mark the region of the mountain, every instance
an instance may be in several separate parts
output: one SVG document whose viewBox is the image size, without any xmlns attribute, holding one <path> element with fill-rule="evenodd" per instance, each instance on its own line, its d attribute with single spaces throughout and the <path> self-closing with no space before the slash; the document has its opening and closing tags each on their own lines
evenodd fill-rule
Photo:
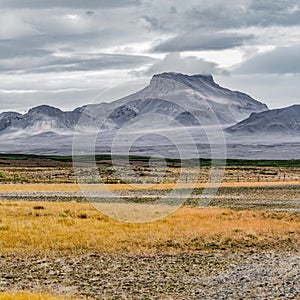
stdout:
<svg viewBox="0 0 300 300">
<path fill-rule="evenodd" d="M 220 86 L 216 83 L 211 75 L 194 75 L 190 76 L 179 73 L 161 73 L 153 76 L 149 85 L 142 90 L 138 92 L 111 103 L 104 103 L 89 105 L 85 107 L 85 112 L 96 119 L 104 121 L 106 119 L 104 127 L 111 129 L 116 129 L 120 127 L 125 123 L 138 117 L 152 114 L 156 120 L 152 119 L 151 127 L 156 125 L 161 127 L 159 115 L 169 116 L 173 121 L 168 125 L 173 126 L 178 122 L 185 126 L 190 126 L 199 125 L 197 120 L 201 120 L 201 125 L 216 125 L 216 117 L 219 124 L 233 124 L 248 117 L 253 112 L 260 112 L 269 109 L 266 105 L 258 101 L 243 93 L 227 89 Z"/>
<path fill-rule="evenodd" d="M 42 105 L 30 109 L 27 113 L 23 115 L 18 113 L 12 112 L 5 112 L 0 115 L 0 132 L 5 134 L 16 135 L 16 134 L 23 135 L 32 135 L 39 134 L 45 132 L 53 132 L 61 134 L 65 134 L 69 132 L 73 132 L 81 114 L 77 111 L 69 112 L 64 112 L 57 108 L 46 105 Z"/>
<path fill-rule="evenodd" d="M 258 113 L 252 113 L 249 117 L 242 121 L 224 130 L 234 136 L 257 136 L 255 137 L 263 136 L 274 137 L 279 135 L 288 136 L 300 136 L 300 105 L 294 105 L 289 107 L 278 109 L 270 110 Z"/>
<path fill-rule="evenodd" d="M 103 130 L 109 131 L 118 129 L 128 122 L 132 124 L 132 130 L 145 127 L 149 129 L 167 127 L 173 128 L 180 124 L 185 126 L 229 124 L 233 124 L 247 117 L 253 112 L 260 112 L 268 109 L 266 105 L 243 93 L 223 88 L 216 83 L 211 75 L 194 75 L 190 76 L 178 73 L 161 73 L 153 76 L 148 86 L 138 92 L 113 102 L 87 105 L 68 112 L 64 112 L 57 108 L 45 105 L 32 108 L 25 115 L 9 112 L 0 114 L 0 134 L 19 135 L 33 135 L 45 132 L 53 132 L 59 134 L 65 134 L 74 131 L 78 121 L 81 129 L 85 131 L 98 130 L 101 123 Z"/>
<path fill-rule="evenodd" d="M 23 116 L 20 114 L 16 112 L 5 112 L 0 114 L 0 132 L 5 130 L 10 127 L 14 125 L 13 124 L 18 122 L 18 121 L 22 119 Z"/>
<path fill-rule="evenodd" d="M 228 158 L 259 159 L 298 159 L 300 143 L 300 105 L 295 105 L 287 108 L 271 110 L 264 104 L 241 92 L 229 90 L 217 84 L 211 75 L 186 75 L 178 73 L 161 73 L 153 76 L 148 86 L 135 93 L 110 103 L 105 102 L 78 107 L 72 111 L 63 111 L 57 108 L 46 105 L 36 106 L 24 114 L 13 112 L 5 112 L 0 115 L 0 151 L 7 153 L 26 153 L 68 155 L 72 154 L 111 153 L 119 154 L 148 155 L 179 158 L 201 157 L 210 158 L 213 152 L 215 156 L 226 154 Z"/>
</svg>

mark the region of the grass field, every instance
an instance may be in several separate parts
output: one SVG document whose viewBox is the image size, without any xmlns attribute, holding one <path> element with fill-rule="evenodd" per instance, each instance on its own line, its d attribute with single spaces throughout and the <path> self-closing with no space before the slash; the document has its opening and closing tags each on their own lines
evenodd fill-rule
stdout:
<svg viewBox="0 0 300 300">
<path fill-rule="evenodd" d="M 282 182 L 276 181 L 254 182 L 223 182 L 219 185 L 220 184 L 208 183 L 199 183 L 195 184 L 185 183 L 180 183 L 176 184 L 172 183 L 150 184 L 136 184 L 132 185 L 126 184 L 83 184 L 79 185 L 75 184 L 20 184 L 4 185 L 0 185 L 0 192 L 33 192 L 70 191 L 101 191 L 110 190 L 114 191 L 135 190 L 139 191 L 160 190 L 168 190 L 176 188 L 179 189 L 188 189 L 193 188 L 202 189 L 206 187 L 211 188 L 220 186 L 221 188 L 242 187 L 261 187 L 292 186 L 300 186 L 300 180 L 294 180 L 292 181 L 288 181 Z"/>
<path fill-rule="evenodd" d="M 19 253 L 28 254 L 36 252 L 47 254 L 70 253 L 74 254 L 94 251 L 99 252 L 122 252 L 183 251 L 213 249 L 240 249 L 252 247 L 258 247 L 263 249 L 272 248 L 300 248 L 300 216 L 291 214 L 256 211 L 234 211 L 226 209 L 208 207 L 203 209 L 184 207 L 172 215 L 160 221 L 146 224 L 132 224 L 120 223 L 104 216 L 89 204 L 79 203 L 20 202 L 15 203 L 3 202 L 0 205 L 0 253 Z"/>
</svg>

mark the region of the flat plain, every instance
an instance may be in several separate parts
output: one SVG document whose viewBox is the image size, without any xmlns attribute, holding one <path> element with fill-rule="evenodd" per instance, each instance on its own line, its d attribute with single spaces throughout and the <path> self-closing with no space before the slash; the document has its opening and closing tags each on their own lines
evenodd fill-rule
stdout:
<svg viewBox="0 0 300 300">
<path fill-rule="evenodd" d="M 82 189 L 91 193 L 94 197 L 101 189 L 98 184 L 85 182 L 83 188 L 76 184 L 71 166 L 26 166 L 7 166 L 1 168 L 0 201 L 0 251 L 1 255 L 0 272 L 0 299 L 146 299 L 226 299 L 298 299 L 300 294 L 300 271 L 299 267 L 300 231 L 300 196 L 299 167 L 249 166 L 227 166 L 222 186 L 216 192 L 208 174 L 209 166 L 199 170 L 202 175 L 193 192 L 181 207 L 168 216 L 154 222 L 136 223 L 119 222 L 110 218 L 94 207 L 82 193 Z M 133 211 L 136 205 L 151 205 L 159 213 L 162 208 L 153 204 L 157 199 L 170 192 L 174 186 L 172 179 L 177 178 L 178 167 L 173 166 L 163 181 L 158 183 L 139 161 L 137 171 L 145 174 L 140 182 L 121 183 L 105 166 L 100 172 L 106 172 L 108 189 L 127 200 Z M 206 195 L 213 194 L 206 206 L 200 206 L 206 180 L 210 182 Z M 182 182 L 178 189 L 189 189 L 189 182 Z M 106 205 L 114 207 L 118 205 L 106 199 Z M 190 167 L 185 170 L 188 174 L 196 171 Z"/>
</svg>

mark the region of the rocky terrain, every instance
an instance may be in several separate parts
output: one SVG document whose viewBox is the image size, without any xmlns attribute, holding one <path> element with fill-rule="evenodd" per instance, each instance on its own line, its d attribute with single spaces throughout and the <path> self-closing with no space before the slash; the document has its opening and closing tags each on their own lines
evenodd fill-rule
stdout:
<svg viewBox="0 0 300 300">
<path fill-rule="evenodd" d="M 172 253 L 134 254 L 104 254 L 94 253 L 82 255 L 62 257 L 41 257 L 33 255 L 28 257 L 17 255 L 2 255 L 0 265 L 0 290 L 30 290 L 88 297 L 92 299 L 229 299 L 299 299 L 300 291 L 300 257 L 299 252 L 288 252 L 284 251 L 260 252 L 254 249 L 246 252 L 234 252 L 222 251 L 184 253 L 176 254 Z"/>
</svg>

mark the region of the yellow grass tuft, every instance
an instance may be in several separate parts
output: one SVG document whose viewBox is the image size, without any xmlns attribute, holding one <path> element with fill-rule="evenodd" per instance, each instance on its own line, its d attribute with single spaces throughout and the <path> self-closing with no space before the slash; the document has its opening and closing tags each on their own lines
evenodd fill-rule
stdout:
<svg viewBox="0 0 300 300">
<path fill-rule="evenodd" d="M 0 293 L 0 300 L 73 300 L 71 299 L 75 300 L 75 298 L 72 298 L 60 296 L 55 296 L 48 294 L 37 293 L 23 292 L 3 292 L 5 293 Z"/>
</svg>

